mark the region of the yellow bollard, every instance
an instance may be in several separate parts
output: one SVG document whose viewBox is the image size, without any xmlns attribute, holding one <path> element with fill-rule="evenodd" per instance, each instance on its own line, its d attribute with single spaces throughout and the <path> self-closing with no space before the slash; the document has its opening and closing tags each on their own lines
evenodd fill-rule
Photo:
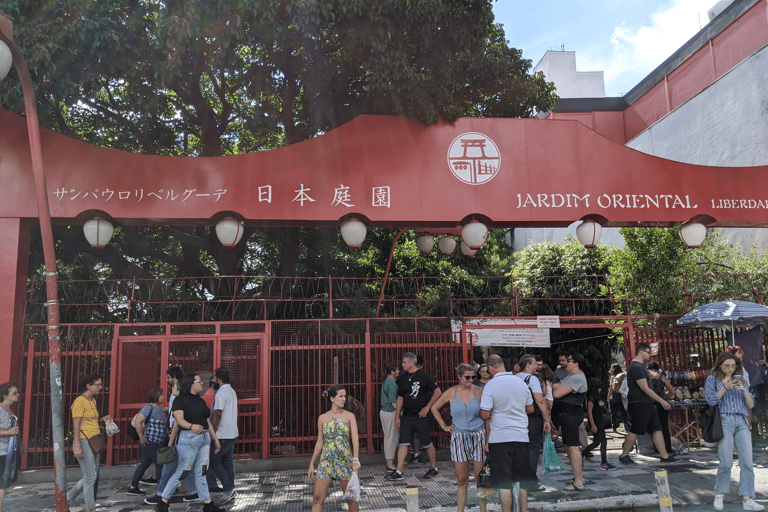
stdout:
<svg viewBox="0 0 768 512">
<path fill-rule="evenodd" d="M 660 512 L 673 512 L 673 508 L 667 473 L 666 469 L 654 472 L 659 500 Z"/>
<path fill-rule="evenodd" d="M 416 486 L 408 486 L 406 489 L 406 512 L 419 512 L 419 503 L 418 492 L 419 488 Z"/>
</svg>

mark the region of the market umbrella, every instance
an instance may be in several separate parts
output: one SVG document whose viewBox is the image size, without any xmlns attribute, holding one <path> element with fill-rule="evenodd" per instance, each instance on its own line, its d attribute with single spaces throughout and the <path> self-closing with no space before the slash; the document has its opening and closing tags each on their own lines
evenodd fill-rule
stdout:
<svg viewBox="0 0 768 512">
<path fill-rule="evenodd" d="M 726 327 L 744 327 L 751 328 L 768 323 L 768 307 L 763 305 L 747 301 L 729 300 L 702 305 L 677 320 L 678 325 L 694 326 L 711 328 Z"/>
</svg>

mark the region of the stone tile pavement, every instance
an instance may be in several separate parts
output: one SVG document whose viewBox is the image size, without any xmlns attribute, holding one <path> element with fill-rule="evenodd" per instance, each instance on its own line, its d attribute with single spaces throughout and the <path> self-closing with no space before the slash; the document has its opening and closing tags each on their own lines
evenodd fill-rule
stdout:
<svg viewBox="0 0 768 512">
<path fill-rule="evenodd" d="M 617 471 L 599 471 L 599 454 L 585 463 L 586 491 L 579 493 L 562 491 L 566 480 L 572 476 L 566 456 L 560 454 L 563 471 L 539 478 L 546 490 L 530 495 L 529 510 L 536 511 L 560 510 L 626 510 L 657 504 L 654 471 L 662 466 L 658 459 L 636 455 L 637 466 L 623 466 L 618 463 L 617 443 L 621 439 L 614 439 L 608 459 L 619 467 Z M 419 508 L 439 512 L 455 510 L 456 481 L 452 462 L 445 460 L 438 462 L 439 476 L 428 481 L 422 478 L 429 466 L 406 464 L 404 481 L 386 481 L 380 456 L 362 457 L 361 484 L 363 492 L 360 509 L 370 511 L 405 511 L 405 491 L 407 486 L 419 486 Z M 269 512 L 295 512 L 311 510 L 312 486 L 306 476 L 307 458 L 282 460 L 297 469 L 254 467 L 245 463 L 239 463 L 237 481 L 238 499 L 223 507 L 230 511 Z M 663 467 L 667 471 L 675 506 L 684 506 L 710 504 L 717 466 L 717 456 L 715 450 L 700 448 L 679 457 L 679 461 Z M 97 501 L 99 511 L 122 512 L 152 510 L 140 497 L 125 494 L 133 467 L 122 466 L 113 468 L 103 468 Z M 55 512 L 51 471 L 35 476 L 44 482 L 14 485 L 7 492 L 4 510 L 16 512 Z M 768 505 L 768 456 L 756 445 L 754 453 L 758 501 Z M 335 484 L 326 501 L 325 511 L 346 510 L 339 485 Z M 202 508 L 200 504 L 183 502 L 180 494 L 173 498 L 170 509 L 175 512 L 199 512 Z M 739 471 L 736 461 L 732 472 L 733 492 L 726 499 L 726 503 L 736 502 L 739 498 L 736 493 Z M 477 500 L 471 480 L 468 511 L 477 510 Z M 83 511 L 82 499 L 71 505 L 71 512 Z M 153 492 L 155 487 L 142 485 L 143 489 Z M 35 480 L 23 474 L 22 481 Z M 490 505 L 490 510 L 499 510 L 498 505 Z M 222 495 L 213 494 L 214 500 Z"/>
</svg>

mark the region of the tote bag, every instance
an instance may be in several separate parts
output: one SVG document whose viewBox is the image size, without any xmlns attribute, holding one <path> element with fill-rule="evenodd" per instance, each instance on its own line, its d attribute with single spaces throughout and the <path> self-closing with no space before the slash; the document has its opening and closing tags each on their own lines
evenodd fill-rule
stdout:
<svg viewBox="0 0 768 512">
<path fill-rule="evenodd" d="M 698 415 L 699 423 L 701 430 L 702 439 L 709 443 L 716 443 L 724 437 L 719 409 L 719 403 L 718 405 L 712 406 L 707 405 L 701 409 Z"/>
</svg>

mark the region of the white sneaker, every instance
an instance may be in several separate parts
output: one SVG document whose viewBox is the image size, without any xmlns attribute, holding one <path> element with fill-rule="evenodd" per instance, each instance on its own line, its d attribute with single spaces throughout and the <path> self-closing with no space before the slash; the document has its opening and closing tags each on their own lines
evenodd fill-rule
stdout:
<svg viewBox="0 0 768 512">
<path fill-rule="evenodd" d="M 743 501 L 743 509 L 749 511 L 759 511 L 766 510 L 764 506 L 756 502 L 751 498 L 746 499 L 748 500 Z"/>
<path fill-rule="evenodd" d="M 718 511 L 722 511 L 724 509 L 723 502 L 723 495 L 716 495 L 714 499 L 714 504 L 713 502 L 714 509 Z"/>
</svg>

